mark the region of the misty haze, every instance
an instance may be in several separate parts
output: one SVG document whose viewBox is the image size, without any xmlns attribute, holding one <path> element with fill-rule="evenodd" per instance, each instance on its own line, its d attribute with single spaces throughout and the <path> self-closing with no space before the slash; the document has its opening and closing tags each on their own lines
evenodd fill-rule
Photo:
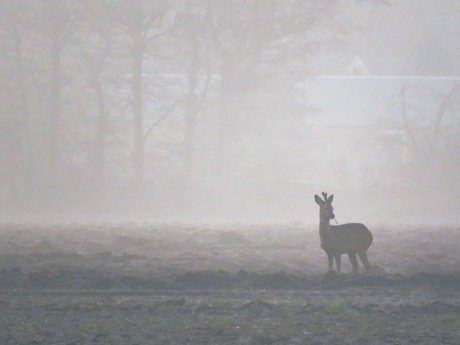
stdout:
<svg viewBox="0 0 460 345">
<path fill-rule="evenodd" d="M 3 1 L 1 12 L 1 91 L 1 215 L 4 220 L 48 221 L 75 220 L 231 221 L 316 221 L 316 210 L 311 205 L 312 195 L 325 189 L 336 193 L 341 219 L 348 215 L 386 223 L 444 223 L 458 219 L 460 126 L 459 117 L 459 2 L 403 2 L 241 1 Z"/>
<path fill-rule="evenodd" d="M 460 344 L 460 211 L 460 0 L 0 0 L 0 344 Z"/>
</svg>

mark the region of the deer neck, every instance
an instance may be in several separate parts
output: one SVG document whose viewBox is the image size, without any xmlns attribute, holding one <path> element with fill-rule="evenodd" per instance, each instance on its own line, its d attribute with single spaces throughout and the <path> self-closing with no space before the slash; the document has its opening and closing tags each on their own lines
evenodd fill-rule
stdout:
<svg viewBox="0 0 460 345">
<path fill-rule="evenodd" d="M 330 236 L 330 219 L 324 219 L 320 214 L 320 219 L 319 230 L 322 247 L 324 245 L 327 240 L 328 242 L 328 240 Z"/>
</svg>

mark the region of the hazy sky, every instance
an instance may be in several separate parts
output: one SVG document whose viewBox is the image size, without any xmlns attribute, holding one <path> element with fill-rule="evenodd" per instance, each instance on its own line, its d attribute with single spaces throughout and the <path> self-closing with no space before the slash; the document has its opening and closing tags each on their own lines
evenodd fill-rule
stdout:
<svg viewBox="0 0 460 345">
<path fill-rule="evenodd" d="M 318 73 L 341 73 L 353 59 L 356 55 L 364 62 L 371 74 L 410 75 L 460 75 L 460 65 L 457 58 L 460 53 L 460 5 L 458 1 L 414 0 L 403 0 L 401 1 L 387 1 L 384 5 L 371 1 L 360 1 L 352 2 L 347 6 L 345 22 L 351 33 L 345 37 L 346 43 L 335 48 L 314 59 L 313 64 L 318 66 Z"/>
</svg>

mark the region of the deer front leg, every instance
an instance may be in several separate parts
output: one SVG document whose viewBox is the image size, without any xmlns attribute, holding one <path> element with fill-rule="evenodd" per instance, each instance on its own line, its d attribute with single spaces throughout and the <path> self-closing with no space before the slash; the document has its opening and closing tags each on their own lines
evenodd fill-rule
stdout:
<svg viewBox="0 0 460 345">
<path fill-rule="evenodd" d="M 336 265 L 337 269 L 337 273 L 340 274 L 341 272 L 341 254 L 336 254 L 335 257 Z"/>
<path fill-rule="evenodd" d="M 334 257 L 332 253 L 327 252 L 328 260 L 329 272 L 332 272 L 333 260 Z"/>
</svg>

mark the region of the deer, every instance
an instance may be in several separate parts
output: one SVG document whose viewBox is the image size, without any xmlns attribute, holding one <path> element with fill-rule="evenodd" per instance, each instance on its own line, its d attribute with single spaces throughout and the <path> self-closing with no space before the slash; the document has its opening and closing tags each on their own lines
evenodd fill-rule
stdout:
<svg viewBox="0 0 460 345">
<path fill-rule="evenodd" d="M 321 244 L 321 248 L 326 252 L 328 259 L 329 273 L 333 273 L 333 259 L 335 258 L 337 273 L 341 274 L 341 254 L 348 254 L 350 260 L 353 267 L 353 273 L 359 273 L 359 265 L 356 255 L 359 256 L 367 273 L 370 269 L 370 264 L 367 255 L 367 251 L 373 241 L 373 235 L 365 225 L 360 223 L 350 223 L 332 226 L 329 221 L 335 219 L 334 210 L 332 203 L 334 196 L 333 194 L 328 197 L 326 193 L 322 192 L 324 200 L 315 193 L 315 202 L 320 206 L 320 215 L 319 232 Z"/>
</svg>

